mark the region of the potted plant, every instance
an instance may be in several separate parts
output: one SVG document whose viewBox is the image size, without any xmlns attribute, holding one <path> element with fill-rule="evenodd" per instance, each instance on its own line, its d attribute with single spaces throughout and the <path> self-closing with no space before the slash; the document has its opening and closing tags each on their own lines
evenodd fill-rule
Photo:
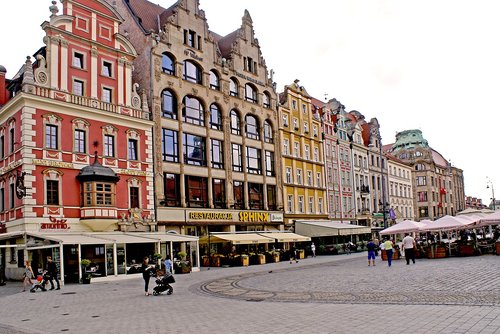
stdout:
<svg viewBox="0 0 500 334">
<path fill-rule="evenodd" d="M 161 261 L 162 257 L 161 253 L 154 253 L 152 257 L 155 262 L 156 260 L 157 268 L 160 268 L 161 266 L 160 259 Z"/>
<path fill-rule="evenodd" d="M 187 254 L 185 252 L 181 251 L 182 252 L 178 252 L 177 256 L 181 259 L 179 260 L 174 262 L 174 268 L 176 273 L 181 274 L 190 273 L 191 271 L 191 267 L 190 263 L 186 259 Z"/>
<path fill-rule="evenodd" d="M 87 268 L 91 263 L 91 261 L 87 259 L 82 259 L 81 261 L 81 265 L 83 270 L 82 277 L 82 284 L 90 284 L 91 279 L 92 275 L 91 273 L 87 272 Z"/>
</svg>

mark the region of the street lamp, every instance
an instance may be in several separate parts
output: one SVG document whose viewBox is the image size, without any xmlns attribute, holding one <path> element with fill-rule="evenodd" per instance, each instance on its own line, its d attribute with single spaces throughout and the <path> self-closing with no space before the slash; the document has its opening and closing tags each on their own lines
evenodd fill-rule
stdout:
<svg viewBox="0 0 500 334">
<path fill-rule="evenodd" d="M 495 211 L 496 209 L 496 203 L 495 199 L 494 190 L 493 182 L 487 177 L 487 187 L 485 188 L 489 189 L 491 184 L 492 196 L 492 206 L 493 206 L 492 210 Z"/>
</svg>

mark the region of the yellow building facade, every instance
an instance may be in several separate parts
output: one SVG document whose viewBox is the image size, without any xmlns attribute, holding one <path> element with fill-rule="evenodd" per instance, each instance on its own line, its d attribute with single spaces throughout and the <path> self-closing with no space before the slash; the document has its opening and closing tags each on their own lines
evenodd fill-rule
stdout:
<svg viewBox="0 0 500 334">
<path fill-rule="evenodd" d="M 279 129 L 281 145 L 284 213 L 284 220 L 285 228 L 293 226 L 296 219 L 328 219 L 326 200 L 325 167 L 322 133 L 321 115 L 312 103 L 312 98 L 303 87 L 298 84 L 297 79 L 291 85 L 285 86 L 284 91 L 280 96 L 279 115 L 280 124 Z"/>
</svg>

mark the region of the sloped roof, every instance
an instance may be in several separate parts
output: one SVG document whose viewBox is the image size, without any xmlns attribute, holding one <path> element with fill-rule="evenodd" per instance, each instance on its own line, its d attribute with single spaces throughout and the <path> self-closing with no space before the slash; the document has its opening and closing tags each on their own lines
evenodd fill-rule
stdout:
<svg viewBox="0 0 500 334">
<path fill-rule="evenodd" d="M 167 18 L 173 14 L 174 9 L 177 5 L 176 1 L 170 8 L 166 9 L 161 6 L 157 4 L 152 3 L 146 0 L 125 0 L 132 13 L 137 19 L 137 21 L 142 28 L 147 33 L 152 30 L 158 33 L 158 18 L 160 18 L 161 22 L 165 22 Z"/>
</svg>

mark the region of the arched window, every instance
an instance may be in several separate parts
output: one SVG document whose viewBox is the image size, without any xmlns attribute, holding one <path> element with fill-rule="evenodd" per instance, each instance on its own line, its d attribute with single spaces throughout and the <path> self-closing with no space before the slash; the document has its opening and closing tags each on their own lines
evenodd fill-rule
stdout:
<svg viewBox="0 0 500 334">
<path fill-rule="evenodd" d="M 171 75 L 175 75 L 175 59 L 170 55 L 166 53 L 163 53 L 162 56 L 162 70 L 163 72 Z"/>
<path fill-rule="evenodd" d="M 183 117 L 183 121 L 194 124 L 202 126 L 205 124 L 204 119 L 204 109 L 202 103 L 198 99 L 187 96 L 184 99 L 184 105 L 182 113 Z"/>
<path fill-rule="evenodd" d="M 260 132 L 259 126 L 257 118 L 251 115 L 247 115 L 245 119 L 246 123 L 246 137 L 254 139 L 259 140 L 260 136 L 259 132 Z"/>
<path fill-rule="evenodd" d="M 202 84 L 202 71 L 199 66 L 188 60 L 186 60 L 185 62 L 184 60 L 183 75 L 183 79 L 187 81 L 199 84 Z"/>
<path fill-rule="evenodd" d="M 257 103 L 257 90 L 251 85 L 250 84 L 246 84 L 245 87 L 245 100 L 253 103 Z"/>
<path fill-rule="evenodd" d="M 177 99 L 173 92 L 170 92 L 172 91 L 166 89 L 162 93 L 162 117 L 174 119 L 177 119 Z"/>
<path fill-rule="evenodd" d="M 264 141 L 268 143 L 273 143 L 273 131 L 272 127 L 267 120 L 264 123 Z"/>
<path fill-rule="evenodd" d="M 212 104 L 210 107 L 210 127 L 213 129 L 222 130 L 222 118 L 221 113 L 219 108 L 216 104 Z"/>
<path fill-rule="evenodd" d="M 210 88 L 216 90 L 220 90 L 220 80 L 218 74 L 213 70 L 211 70 L 210 73 Z"/>
<path fill-rule="evenodd" d="M 232 110 L 230 114 L 231 120 L 231 132 L 232 134 L 241 135 L 241 125 L 240 118 L 238 114 L 235 110 Z"/>
<path fill-rule="evenodd" d="M 263 98 L 263 106 L 266 108 L 270 108 L 271 106 L 270 102 L 271 100 L 269 93 L 265 92 L 264 91 Z"/>
<path fill-rule="evenodd" d="M 238 85 L 237 81 L 233 78 L 230 78 L 230 96 L 233 96 L 238 97 Z"/>
</svg>

